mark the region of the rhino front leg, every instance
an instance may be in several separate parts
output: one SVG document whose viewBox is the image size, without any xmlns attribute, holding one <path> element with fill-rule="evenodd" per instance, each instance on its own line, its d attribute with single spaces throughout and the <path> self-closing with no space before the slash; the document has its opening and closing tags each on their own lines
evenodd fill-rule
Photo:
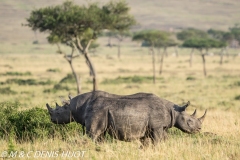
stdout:
<svg viewBox="0 0 240 160">
<path fill-rule="evenodd" d="M 159 128 L 157 129 L 153 129 L 152 132 L 151 138 L 154 145 L 157 145 L 157 142 L 158 144 L 161 140 L 165 139 L 166 135 L 166 133 L 163 128 Z"/>
</svg>

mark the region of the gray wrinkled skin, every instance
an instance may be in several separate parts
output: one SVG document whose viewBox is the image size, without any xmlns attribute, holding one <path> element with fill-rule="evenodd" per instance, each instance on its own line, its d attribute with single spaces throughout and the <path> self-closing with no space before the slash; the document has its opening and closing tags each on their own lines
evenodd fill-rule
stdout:
<svg viewBox="0 0 240 160">
<path fill-rule="evenodd" d="M 57 105 L 56 109 L 52 109 L 48 104 L 46 104 L 53 123 L 60 124 L 66 124 L 75 121 L 86 127 L 87 133 L 92 139 L 97 140 L 100 135 L 107 132 L 114 137 L 120 140 L 129 141 L 136 139 L 143 139 L 150 137 L 155 143 L 165 138 L 167 129 L 174 126 L 187 133 L 194 133 L 200 131 L 202 122 L 205 116 L 199 119 L 195 117 L 196 112 L 192 115 L 186 115 L 185 110 L 189 104 L 189 103 L 181 107 L 167 100 L 160 98 L 153 94 L 145 93 L 139 93 L 131 95 L 120 96 L 101 91 L 94 92 L 90 92 L 79 95 L 70 100 L 70 104 L 66 103 L 63 107 Z"/>
<path fill-rule="evenodd" d="M 56 103 L 56 108 L 54 109 L 49 106 L 49 104 L 46 104 L 48 110 L 51 117 L 51 121 L 54 123 L 59 124 L 66 124 L 74 121 L 83 125 L 84 125 L 85 121 L 84 116 L 85 109 L 87 105 L 87 103 L 97 98 L 98 97 L 102 97 L 121 98 L 134 98 L 138 97 L 147 96 L 146 93 L 138 93 L 131 95 L 119 95 L 111 94 L 107 92 L 101 91 L 97 91 L 93 92 L 88 92 L 77 96 L 73 98 L 71 98 L 70 103 L 71 104 L 66 103 L 65 105 L 61 107 Z"/>
<path fill-rule="evenodd" d="M 164 99 L 162 99 L 153 94 L 141 93 L 141 97 L 135 97 L 131 98 L 127 97 L 116 98 L 102 97 L 98 97 L 90 102 L 89 102 L 85 112 L 85 124 L 87 133 L 95 142 L 103 134 L 107 132 L 113 137 L 120 140 L 127 141 L 131 141 L 137 139 L 143 140 L 146 138 L 151 138 L 154 144 L 166 138 L 167 133 L 166 132 L 168 129 L 174 126 L 187 133 L 192 133 L 199 132 L 201 128 L 201 124 L 206 114 L 199 119 L 195 117 L 196 113 L 195 111 L 193 115 L 188 115 L 185 110 L 189 103 L 182 107 L 178 106 L 175 104 Z"/>
</svg>

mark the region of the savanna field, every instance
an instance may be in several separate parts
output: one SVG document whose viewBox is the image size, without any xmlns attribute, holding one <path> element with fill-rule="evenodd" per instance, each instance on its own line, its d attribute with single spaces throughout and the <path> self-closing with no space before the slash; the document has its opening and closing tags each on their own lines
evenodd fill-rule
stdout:
<svg viewBox="0 0 240 160">
<path fill-rule="evenodd" d="M 147 142 L 146 147 L 142 147 L 140 141 L 126 142 L 115 140 L 107 135 L 104 142 L 96 144 L 87 136 L 83 134 L 81 125 L 74 122 L 66 125 L 58 125 L 52 123 L 45 103 L 49 103 L 51 107 L 55 107 L 56 102 L 61 105 L 63 100 L 68 100 L 68 95 L 76 96 L 77 92 L 75 83 L 70 66 L 62 54 L 57 53 L 57 46 L 48 44 L 46 37 L 47 33 L 33 32 L 30 28 L 23 25 L 33 9 L 60 4 L 65 0 L 45 1 L 33 1 L 23 0 L 19 1 L 9 0 L 0 0 L 0 62 L 0 160 L 15 159 L 47 159 L 51 160 L 66 159 L 119 160 L 240 160 L 240 48 L 229 48 L 224 53 L 222 64 L 220 64 L 220 49 L 210 49 L 205 57 L 207 75 L 204 77 L 202 58 L 198 50 L 194 51 L 192 67 L 189 63 L 191 49 L 180 47 L 182 42 L 179 41 L 178 56 L 174 47 L 167 48 L 168 56 L 164 55 L 163 70 L 159 75 L 161 55 L 164 49 L 159 50 L 155 49 L 156 84 L 153 84 L 153 70 L 152 57 L 148 48 L 144 47 L 139 43 L 133 41 L 129 38 L 125 38 L 121 44 L 121 58 L 119 59 L 117 53 L 117 40 L 112 38 L 113 47 L 107 47 L 109 37 L 102 36 L 96 40 L 99 47 L 89 53 L 97 74 L 98 89 L 114 94 L 127 95 L 142 92 L 153 93 L 178 105 L 183 105 L 189 100 L 191 104 L 186 111 L 190 115 L 197 109 L 197 117 L 201 117 L 206 109 L 208 110 L 200 133 L 194 134 L 186 134 L 175 128 L 168 129 L 168 139 L 159 143 L 155 146 Z M 224 31 L 228 31 L 230 27 L 239 22 L 239 11 L 240 3 L 236 0 L 187 1 L 189 0 L 175 1 L 154 0 L 150 1 L 135 0 L 127 1 L 130 7 L 130 12 L 136 19 L 138 24 L 132 29 L 137 30 L 152 29 L 168 31 L 175 33 L 185 28 L 192 27 L 206 31 L 211 28 Z M 81 56 L 73 60 L 73 65 L 81 81 L 81 93 L 92 91 L 92 78 L 83 54 Z M 63 52 L 70 54 L 71 50 L 67 47 L 61 46 Z M 90 3 L 89 1 L 74 0 L 79 5 Z M 101 0 L 100 6 L 109 0 Z"/>
<path fill-rule="evenodd" d="M 99 89 L 112 93 L 125 95 L 140 92 L 150 92 L 180 105 L 190 100 L 191 104 L 186 111 L 191 115 L 196 108 L 198 117 L 202 116 L 205 109 L 209 109 L 207 115 L 203 124 L 201 133 L 192 135 L 186 134 L 178 130 L 173 128 L 169 130 L 168 139 L 154 147 L 150 145 L 144 149 L 140 149 L 140 142 L 136 141 L 132 142 L 124 142 L 113 140 L 108 138 L 103 144 L 95 145 L 87 136 L 83 136 L 81 130 L 78 125 L 73 123 L 67 127 L 51 124 L 45 104 L 48 103 L 54 107 L 56 102 L 60 104 L 62 99 L 68 99 L 68 94 L 76 96 L 76 88 L 75 84 L 68 75 L 71 71 L 69 65 L 62 55 L 52 52 L 55 47 L 45 44 L 41 44 L 25 46 L 36 51 L 32 54 L 1 54 L 1 76 L 0 80 L 1 84 L 1 102 L 2 108 L 7 107 L 6 101 L 12 106 L 17 105 L 18 112 L 31 110 L 38 107 L 39 112 L 31 112 L 24 116 L 37 116 L 33 119 L 26 123 L 44 120 L 45 123 L 55 128 L 54 136 L 43 133 L 47 129 L 33 130 L 29 130 L 29 135 L 23 134 L 23 138 L 12 131 L 4 132 L 1 139 L 1 151 L 9 150 L 18 151 L 58 151 L 59 153 L 63 151 L 80 151 L 85 154 L 82 159 L 238 159 L 240 156 L 240 140 L 239 136 L 240 132 L 240 74 L 239 70 L 240 56 L 235 56 L 240 50 L 229 49 L 229 57 L 224 56 L 224 62 L 221 66 L 219 63 L 220 58 L 218 55 L 206 57 L 207 76 L 204 77 L 201 57 L 196 50 L 193 61 L 193 66 L 189 68 L 189 56 L 190 50 L 178 48 L 179 56 L 176 57 L 174 48 L 169 48 L 168 52 L 169 56 L 164 58 L 163 72 L 160 76 L 158 73 L 160 64 L 157 55 L 156 70 L 157 77 L 156 84 L 152 84 L 152 59 L 146 48 L 142 48 L 137 44 L 131 43 L 127 43 L 122 49 L 121 59 L 117 59 L 117 47 L 110 48 L 103 46 L 99 48 L 98 54 L 90 54 L 98 75 L 98 79 Z M 82 93 L 92 91 L 91 76 L 82 56 L 73 62 L 76 69 L 81 78 Z M 52 157 L 48 159 L 64 159 L 67 157 Z M 41 48 L 44 48 L 49 54 L 45 51 L 41 55 Z M 45 117 L 37 118 L 38 114 Z M 37 128 L 37 122 L 35 126 L 31 126 Z M 64 78 L 66 82 L 62 82 Z"/>
</svg>

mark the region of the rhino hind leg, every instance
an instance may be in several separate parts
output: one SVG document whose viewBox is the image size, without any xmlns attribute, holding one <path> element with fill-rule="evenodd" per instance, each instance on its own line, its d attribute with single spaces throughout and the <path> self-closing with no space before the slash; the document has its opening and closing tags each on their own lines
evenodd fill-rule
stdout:
<svg viewBox="0 0 240 160">
<path fill-rule="evenodd" d="M 85 122 L 86 126 L 86 133 L 94 142 L 98 142 L 103 141 L 101 140 L 105 137 L 103 136 L 106 130 L 106 120 L 102 114 L 98 114 L 100 115 L 93 116 Z"/>
</svg>

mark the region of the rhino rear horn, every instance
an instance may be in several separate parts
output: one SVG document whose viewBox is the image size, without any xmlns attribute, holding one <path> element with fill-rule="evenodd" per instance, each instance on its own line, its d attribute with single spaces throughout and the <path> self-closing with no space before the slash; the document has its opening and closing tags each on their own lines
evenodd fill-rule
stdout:
<svg viewBox="0 0 240 160">
<path fill-rule="evenodd" d="M 207 110 L 205 110 L 205 112 L 203 116 L 197 119 L 201 122 L 202 124 L 204 120 L 207 112 Z"/>
<path fill-rule="evenodd" d="M 194 112 L 191 116 L 196 117 L 197 109 L 196 111 L 196 108 Z"/>
</svg>

